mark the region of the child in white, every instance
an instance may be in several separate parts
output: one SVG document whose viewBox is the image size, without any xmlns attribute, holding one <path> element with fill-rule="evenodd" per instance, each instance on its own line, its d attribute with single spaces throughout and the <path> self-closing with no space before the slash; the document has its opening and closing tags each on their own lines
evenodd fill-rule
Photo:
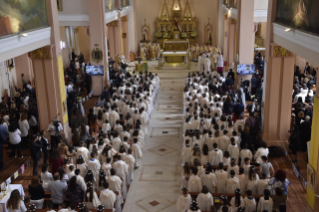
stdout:
<svg viewBox="0 0 319 212">
<path fill-rule="evenodd" d="M 192 198 L 191 197 L 188 193 L 188 189 L 185 187 L 183 187 L 182 190 L 182 194 L 177 200 L 176 207 L 178 212 L 184 212 L 184 211 L 189 209 L 192 202 Z"/>
<path fill-rule="evenodd" d="M 226 182 L 226 193 L 231 194 L 233 194 L 235 190 L 239 188 L 239 181 L 234 170 L 231 170 L 230 173 L 230 177 Z"/>
<path fill-rule="evenodd" d="M 258 195 L 262 195 L 264 194 L 264 190 L 267 189 L 269 189 L 269 184 L 268 186 L 269 180 L 268 178 L 267 180 L 267 175 L 266 173 L 262 173 L 261 177 L 263 178 L 258 181 L 256 186 L 257 192 Z"/>
<path fill-rule="evenodd" d="M 214 150 L 213 148 L 209 153 L 209 161 L 211 164 L 212 165 L 218 165 L 218 164 L 223 162 L 223 152 L 219 149 L 217 147 L 217 143 L 213 143 Z"/>
<path fill-rule="evenodd" d="M 214 173 L 212 173 L 212 166 L 210 165 L 206 167 L 206 170 L 204 174 L 202 174 L 201 179 L 202 185 L 207 187 L 210 193 L 215 193 L 217 189 L 216 190 L 217 186 L 217 179 Z"/>
<path fill-rule="evenodd" d="M 243 205 L 245 208 L 246 212 L 255 212 L 256 210 L 256 202 L 254 198 L 252 196 L 252 191 L 250 190 L 246 190 L 246 197 L 244 198 Z"/>
<path fill-rule="evenodd" d="M 190 192 L 200 192 L 202 188 L 202 186 L 201 179 L 197 176 L 198 170 L 197 168 L 194 168 L 192 172 L 193 174 L 189 177 L 188 184 L 188 188 Z"/>
<path fill-rule="evenodd" d="M 268 211 L 272 211 L 273 209 L 273 202 L 272 198 L 268 197 L 270 196 L 270 192 L 267 188 L 264 192 L 264 197 L 261 197 L 259 200 L 257 211 L 257 212 L 261 212 L 265 210 Z"/>
<path fill-rule="evenodd" d="M 212 205 L 214 205 L 214 202 L 213 197 L 210 192 L 209 194 L 208 188 L 204 185 L 201 192 L 197 197 L 196 200 L 198 204 L 200 210 L 203 211 L 209 211 Z"/>
<path fill-rule="evenodd" d="M 216 175 L 217 183 L 217 193 L 225 193 L 225 189 L 227 178 L 227 173 L 228 172 L 224 171 L 223 167 L 224 167 L 223 163 L 220 163 L 219 166 L 219 170 L 216 170 L 215 175 Z"/>
</svg>

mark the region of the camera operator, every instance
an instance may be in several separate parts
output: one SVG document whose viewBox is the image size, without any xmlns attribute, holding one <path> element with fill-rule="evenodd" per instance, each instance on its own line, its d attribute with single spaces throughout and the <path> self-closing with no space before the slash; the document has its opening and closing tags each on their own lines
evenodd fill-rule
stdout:
<svg viewBox="0 0 319 212">
<path fill-rule="evenodd" d="M 63 129 L 62 125 L 61 124 L 58 120 L 55 119 L 54 118 L 48 127 L 47 131 L 50 133 L 51 137 L 51 148 L 50 153 L 52 153 L 52 150 L 58 147 L 56 146 L 60 143 L 61 139 L 61 133 L 60 133 Z"/>
</svg>

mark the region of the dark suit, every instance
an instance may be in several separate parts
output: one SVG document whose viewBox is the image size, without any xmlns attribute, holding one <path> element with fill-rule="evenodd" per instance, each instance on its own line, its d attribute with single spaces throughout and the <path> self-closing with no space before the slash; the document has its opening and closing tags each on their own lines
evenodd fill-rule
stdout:
<svg viewBox="0 0 319 212">
<path fill-rule="evenodd" d="M 307 142 L 311 140 L 311 122 L 307 121 L 306 121 L 300 124 L 300 138 L 302 146 L 303 151 L 306 151 L 307 150 L 307 146 L 306 142 Z"/>
<path fill-rule="evenodd" d="M 41 141 L 43 146 L 42 151 L 44 155 L 44 162 L 42 163 L 46 164 L 47 163 L 48 155 L 48 150 L 49 142 L 48 144 L 45 138 L 41 136 Z"/>
<path fill-rule="evenodd" d="M 42 142 L 40 141 L 35 141 L 37 142 L 32 141 L 31 144 L 31 149 L 30 147 L 31 153 L 31 157 L 33 161 L 33 176 L 37 175 L 37 171 L 38 167 L 41 157 L 41 150 L 43 147 Z"/>
<path fill-rule="evenodd" d="M 76 56 L 75 52 L 73 50 L 72 52 L 72 60 L 75 60 Z"/>
<path fill-rule="evenodd" d="M 309 66 L 305 66 L 304 73 L 305 75 L 309 75 L 310 73 L 310 66 L 308 65 Z"/>
</svg>

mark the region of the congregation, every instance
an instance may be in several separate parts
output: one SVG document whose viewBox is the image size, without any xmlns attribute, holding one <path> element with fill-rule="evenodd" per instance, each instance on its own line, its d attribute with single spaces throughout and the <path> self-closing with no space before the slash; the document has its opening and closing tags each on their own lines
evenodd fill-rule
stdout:
<svg viewBox="0 0 319 212">
<path fill-rule="evenodd" d="M 10 157 L 16 157 L 15 148 L 19 157 L 23 158 L 19 146 L 25 147 L 30 146 L 33 163 L 33 177 L 28 188 L 30 196 L 30 205 L 42 210 L 45 205 L 54 209 L 65 208 L 69 206 L 73 209 L 83 203 L 87 209 L 98 209 L 101 204 L 106 209 L 114 209 L 121 212 L 127 195 L 127 191 L 134 176 L 134 170 L 138 168 L 143 155 L 142 150 L 145 145 L 145 137 L 153 106 L 159 88 L 160 78 L 152 73 L 138 74 L 128 72 L 116 78 L 110 88 L 103 91 L 95 107 L 90 109 L 87 115 L 87 122 L 83 122 L 78 128 L 74 128 L 71 142 L 61 136 L 62 126 L 57 120 L 53 120 L 47 129 L 51 136 L 46 138 L 45 131 L 37 132 L 31 122 L 38 116 L 34 113 L 36 105 L 33 94 L 34 92 L 28 84 L 24 84 L 23 91 L 17 90 L 17 95 L 22 91 L 24 99 L 16 97 L 11 104 L 1 104 L 1 139 L 6 140 L 9 134 L 9 142 L 12 149 Z M 25 212 L 26 208 L 18 190 L 13 190 L 8 201 L 7 208 L 8 212 L 19 210 Z M 68 90 L 69 98 L 73 98 L 71 94 L 78 89 L 69 82 Z M 41 157 L 41 152 L 45 153 L 44 157 L 41 174 L 38 173 L 38 167 Z M 45 197 L 50 196 L 52 205 L 48 203 L 44 204 Z M 30 135 L 32 139 L 29 145 L 28 138 L 29 127 L 31 128 Z M 25 98 L 30 96 L 30 100 Z"/>
<path fill-rule="evenodd" d="M 221 205 L 218 211 L 244 211 L 249 212 L 256 211 L 261 212 L 270 211 L 285 211 L 285 204 L 287 200 L 289 182 L 283 169 L 274 170 L 268 159 L 269 150 L 266 143 L 261 140 L 259 129 L 260 121 L 260 115 L 255 104 L 247 106 L 249 116 L 244 122 L 245 97 L 241 98 L 240 93 L 234 94 L 233 87 L 226 89 L 225 82 L 229 77 L 214 71 L 206 71 L 189 74 L 185 81 L 184 98 L 184 132 L 183 147 L 181 155 L 182 159 L 182 166 L 181 180 L 182 194 L 178 199 L 176 205 L 178 211 L 217 211 L 216 204 Z"/>
</svg>

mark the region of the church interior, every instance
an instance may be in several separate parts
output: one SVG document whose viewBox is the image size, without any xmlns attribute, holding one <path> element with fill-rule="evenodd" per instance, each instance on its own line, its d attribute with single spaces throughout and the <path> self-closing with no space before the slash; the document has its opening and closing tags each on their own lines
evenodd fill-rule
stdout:
<svg viewBox="0 0 319 212">
<path fill-rule="evenodd" d="M 48 211 L 111 212 L 280 212 L 292 211 L 305 212 L 319 211 L 319 118 L 319 92 L 316 86 L 319 63 L 319 4 L 317 0 L 67 0 L 0 0 L 0 212 L 44 212 Z"/>
</svg>

